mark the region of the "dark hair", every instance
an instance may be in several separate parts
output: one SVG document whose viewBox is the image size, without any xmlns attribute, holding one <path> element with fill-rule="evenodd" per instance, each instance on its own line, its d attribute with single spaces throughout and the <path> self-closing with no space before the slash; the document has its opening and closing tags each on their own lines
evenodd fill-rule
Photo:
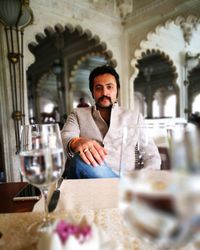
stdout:
<svg viewBox="0 0 200 250">
<path fill-rule="evenodd" d="M 114 76 L 117 84 L 117 88 L 119 91 L 120 87 L 119 76 L 117 72 L 116 72 L 114 68 L 108 65 L 105 65 L 97 67 L 91 71 L 89 78 L 89 88 L 92 94 L 93 90 L 93 82 L 95 77 L 101 75 L 108 73 Z"/>
</svg>

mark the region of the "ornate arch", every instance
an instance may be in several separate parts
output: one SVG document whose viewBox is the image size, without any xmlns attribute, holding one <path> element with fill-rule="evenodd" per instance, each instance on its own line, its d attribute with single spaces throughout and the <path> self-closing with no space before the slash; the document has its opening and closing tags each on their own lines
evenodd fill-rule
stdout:
<svg viewBox="0 0 200 250">
<path fill-rule="evenodd" d="M 72 89 L 72 93 L 76 95 L 75 99 L 79 99 L 78 100 L 82 97 L 86 98 L 91 104 L 93 103 L 93 99 L 90 92 L 88 85 L 88 80 L 91 69 L 92 70 L 96 67 L 107 63 L 114 67 L 116 67 L 117 64 L 115 59 L 112 59 L 113 55 L 113 53 L 109 50 L 108 50 L 104 52 L 92 52 L 87 54 L 83 56 L 79 59 L 77 61 L 73 66 L 71 72 L 69 72 L 69 77 L 70 89 Z"/>
<path fill-rule="evenodd" d="M 49 26 L 45 27 L 43 32 L 38 32 L 35 36 L 35 41 L 29 42 L 28 47 L 35 58 L 35 62 L 28 68 L 27 72 L 29 80 L 30 85 L 29 89 L 34 91 L 37 89 L 37 85 L 43 74 L 49 71 L 50 68 L 54 70 L 55 74 L 57 74 L 55 70 L 55 65 L 61 68 L 59 73 L 59 81 L 61 86 L 58 87 L 59 91 L 62 96 L 62 102 L 67 99 L 63 105 L 65 110 L 61 113 L 67 113 L 71 111 L 72 107 L 72 102 L 73 98 L 70 92 L 70 87 L 69 83 L 70 77 L 72 78 L 75 71 L 74 69 L 90 55 L 95 54 L 103 55 L 111 65 L 116 66 L 117 64 L 116 60 L 113 57 L 112 51 L 107 48 L 107 44 L 101 40 L 99 36 L 94 34 L 88 29 L 84 29 L 79 25 L 74 26 L 69 23 L 62 25 L 59 23 L 54 26 L 55 27 Z M 35 92 L 34 99 L 38 95 Z M 38 117 L 38 110 L 37 115 Z"/>
<path fill-rule="evenodd" d="M 51 49 L 51 56 L 48 56 L 48 60 L 47 64 L 49 65 L 53 63 L 53 60 L 63 53 L 66 54 L 68 53 L 71 61 L 70 65 L 76 64 L 78 60 L 84 56 L 90 53 L 100 53 L 104 54 L 106 58 L 108 58 L 116 67 L 117 63 L 113 58 L 113 54 L 111 50 L 107 49 L 107 45 L 105 42 L 101 41 L 99 35 L 93 35 L 89 29 L 82 30 L 84 29 L 79 25 L 73 26 L 68 23 L 64 26 L 60 24 L 56 24 L 54 27 L 48 26 L 45 28 L 43 33 L 40 32 L 35 35 L 35 41 L 33 41 L 28 44 L 28 48 L 35 57 L 35 62 L 30 66 L 34 65 L 39 58 L 39 54 L 45 46 L 43 45 L 49 40 L 53 41 L 47 45 L 49 46 L 45 48 L 46 50 Z M 73 66 L 69 69 L 72 70 Z"/>
<path fill-rule="evenodd" d="M 117 63 L 115 59 L 112 59 L 113 55 L 112 51 L 108 50 L 104 52 L 92 52 L 85 55 L 78 59 L 76 63 L 74 64 L 70 73 L 70 82 L 73 82 L 74 78 L 74 74 L 75 75 L 78 68 L 87 60 L 94 56 L 104 57 L 105 59 L 111 66 L 116 67 L 117 65 Z"/>
<path fill-rule="evenodd" d="M 175 81 L 177 77 L 176 67 L 174 63 L 171 59 L 168 54 L 163 51 L 159 49 L 145 49 L 147 50 L 142 50 L 141 53 L 136 62 L 135 67 L 138 68 L 137 65 L 138 65 L 138 61 L 143 58 L 147 56 L 152 54 L 156 55 L 160 55 L 162 59 L 170 65 L 173 73 L 174 75 L 174 76 L 173 84 L 176 84 L 176 81 Z"/>
<path fill-rule="evenodd" d="M 135 66 L 138 70 L 139 74 L 137 76 L 134 81 L 135 91 L 140 92 L 144 97 L 147 104 L 147 113 L 148 117 L 152 117 L 152 106 L 153 100 L 159 98 L 160 105 L 163 107 L 165 101 L 169 95 L 174 94 L 176 95 L 177 103 L 179 103 L 179 88 L 176 83 L 177 74 L 176 69 L 172 61 L 168 55 L 164 52 L 158 49 L 157 50 L 153 49 L 147 49 L 146 51 L 142 52 L 141 57 Z M 178 104 L 175 111 L 178 116 Z"/>
<path fill-rule="evenodd" d="M 143 54 L 148 50 L 156 50 L 154 51 L 160 50 L 164 55 L 166 59 L 172 62 L 172 65 L 176 82 L 174 80 L 174 84 L 179 86 L 183 81 L 184 76 L 183 71 L 181 67 L 185 67 L 180 63 L 184 64 L 185 56 L 184 51 L 186 54 L 187 48 L 189 48 L 192 37 L 194 34 L 198 24 L 200 23 L 200 18 L 191 15 L 186 17 L 179 16 L 173 19 L 174 20 L 170 19 L 156 26 L 154 31 L 149 31 L 145 39 L 140 42 L 140 48 L 136 49 L 134 55 L 133 59 L 131 61 L 131 65 L 133 73 L 130 79 L 130 84 L 130 88 L 134 88 L 131 86 L 136 78 L 139 72 L 136 66 L 138 62 L 142 57 Z M 174 27 L 178 32 L 175 36 L 175 40 L 178 36 L 178 42 L 174 43 L 174 45 L 182 43 L 181 44 L 182 47 L 177 49 L 177 53 L 170 53 L 171 47 L 167 44 L 163 42 L 165 38 L 157 42 L 156 37 L 157 36 L 161 35 L 168 30 L 172 32 Z M 179 91 L 183 91 L 180 94 L 179 100 L 180 104 L 179 111 L 183 116 L 185 101 L 183 97 L 186 95 L 184 88 Z M 172 38 L 171 44 L 173 40 Z"/>
<path fill-rule="evenodd" d="M 188 90 L 188 104 L 189 114 L 193 113 L 192 112 L 192 104 L 195 98 L 199 93 L 200 95 L 200 88 L 199 84 L 200 78 L 200 62 L 199 60 L 199 64 L 190 71 L 189 72 L 188 77 L 189 81 Z"/>
<path fill-rule="evenodd" d="M 137 76 L 138 72 L 137 68 L 134 66 L 136 65 L 138 60 L 141 59 L 143 53 L 145 53 L 146 49 L 144 46 L 144 45 L 147 41 L 151 41 L 152 37 L 156 34 L 159 35 L 161 32 L 163 28 L 169 29 L 170 24 L 174 24 L 178 26 L 180 26 L 182 32 L 183 38 L 186 44 L 189 42 L 190 42 L 191 36 L 191 35 L 190 31 L 196 29 L 198 24 L 200 24 L 200 18 L 195 17 L 197 16 L 189 15 L 190 16 L 186 17 L 179 16 L 174 19 L 169 19 L 166 21 L 157 25 L 153 31 L 149 31 L 147 34 L 146 39 L 144 39 L 141 41 L 139 47 L 141 48 L 136 49 L 134 55 L 133 59 L 131 61 L 131 66 L 133 69 L 133 73 L 131 77 L 131 80 L 134 81 L 134 80 Z M 158 50 L 155 46 L 153 49 Z M 174 63 L 176 68 L 177 68 L 176 64 Z"/>
</svg>

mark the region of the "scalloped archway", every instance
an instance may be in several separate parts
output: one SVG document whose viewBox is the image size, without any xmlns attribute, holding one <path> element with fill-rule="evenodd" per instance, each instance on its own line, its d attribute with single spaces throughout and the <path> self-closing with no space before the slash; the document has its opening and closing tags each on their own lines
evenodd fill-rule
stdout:
<svg viewBox="0 0 200 250">
<path fill-rule="evenodd" d="M 163 53 L 168 56 L 173 63 L 175 79 L 176 79 L 176 83 L 179 88 L 179 109 L 178 114 L 182 117 L 186 118 L 188 117 L 187 86 L 185 86 L 184 82 L 186 78 L 185 67 L 185 60 L 187 52 L 190 51 L 193 53 L 198 53 L 200 48 L 199 43 L 200 29 L 200 19 L 194 16 L 183 17 L 179 16 L 173 20 L 170 19 L 163 24 L 158 25 L 153 32 L 149 32 L 146 39 L 140 42 L 140 48 L 135 51 L 134 57 L 131 62 L 133 73 L 130 80 L 130 88 L 133 88 L 133 84 L 135 80 L 139 73 L 139 71 L 136 66 L 138 62 L 142 57 L 143 54 L 148 50 L 159 50 Z"/>
<path fill-rule="evenodd" d="M 95 35 L 88 29 L 84 30 L 80 25 L 74 26 L 67 24 L 64 26 L 60 24 L 56 24 L 54 28 L 49 26 L 45 28 L 43 33 L 37 33 L 35 37 L 36 41 L 30 42 L 28 46 L 36 61 L 28 68 L 27 73 L 29 86 L 28 87 L 30 93 L 32 105 L 31 106 L 36 108 L 33 112 L 38 121 L 40 121 L 40 113 L 39 104 L 40 100 L 37 93 L 39 91 L 38 87 L 38 83 L 46 85 L 47 90 L 52 87 L 48 85 L 48 81 L 41 82 L 42 75 L 51 70 L 57 75 L 57 83 L 54 84 L 59 84 L 58 91 L 61 96 L 62 103 L 58 104 L 61 110 L 61 116 L 70 112 L 72 108 L 73 93 L 70 93 L 71 89 L 70 81 L 74 76 L 75 73 L 84 76 L 84 71 L 83 67 L 79 72 L 77 67 L 79 63 L 84 61 L 84 58 L 88 58 L 88 56 L 93 54 L 100 55 L 105 58 L 106 62 L 116 67 L 117 63 L 113 56 L 112 50 L 107 49 L 107 44 L 101 40 L 99 36 Z M 51 90 L 55 89 L 55 85 Z M 43 85 L 43 90 L 46 88 Z M 43 91 L 44 95 L 45 95 L 45 91 Z"/>
<path fill-rule="evenodd" d="M 147 105 L 147 117 L 151 118 L 155 116 L 153 116 L 153 101 L 156 100 L 159 104 L 160 113 L 160 117 L 164 117 L 164 106 L 167 99 L 170 95 L 174 94 L 176 95 L 177 105 L 174 109 L 177 117 L 178 115 L 179 92 L 179 88 L 176 83 L 177 76 L 176 69 L 172 61 L 167 54 L 162 51 L 153 49 L 148 49 L 141 54 L 141 58 L 138 61 L 136 67 L 138 70 L 138 74 L 134 82 L 134 88 L 135 92 L 141 93 L 144 98 L 144 101 Z M 139 104 L 143 106 L 144 106 L 144 103 Z M 144 110 L 144 107 L 141 108 Z"/>
<path fill-rule="evenodd" d="M 189 78 L 188 94 L 189 111 L 189 114 L 193 113 L 192 112 L 192 105 L 196 96 L 200 94 L 200 88 L 199 84 L 200 80 L 200 62 L 197 66 L 192 69 L 189 73 L 188 80 Z"/>
<path fill-rule="evenodd" d="M 75 107 L 77 105 L 76 104 L 82 96 L 88 103 L 93 104 L 93 100 L 92 96 L 88 87 L 88 81 L 90 72 L 95 68 L 104 64 L 108 63 L 115 68 L 117 64 L 115 59 L 112 59 L 113 55 L 111 51 L 107 50 L 106 53 L 98 52 L 93 52 L 81 57 L 74 65 L 71 72 L 69 80 L 70 85 L 73 92 L 74 102 Z"/>
</svg>

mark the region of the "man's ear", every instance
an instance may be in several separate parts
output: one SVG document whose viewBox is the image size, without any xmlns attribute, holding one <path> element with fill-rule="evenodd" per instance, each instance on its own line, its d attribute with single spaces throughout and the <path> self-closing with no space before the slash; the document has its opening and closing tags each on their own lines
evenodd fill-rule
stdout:
<svg viewBox="0 0 200 250">
<path fill-rule="evenodd" d="M 117 88 L 116 100 L 117 98 L 118 100 L 119 92 L 119 88 Z"/>
</svg>

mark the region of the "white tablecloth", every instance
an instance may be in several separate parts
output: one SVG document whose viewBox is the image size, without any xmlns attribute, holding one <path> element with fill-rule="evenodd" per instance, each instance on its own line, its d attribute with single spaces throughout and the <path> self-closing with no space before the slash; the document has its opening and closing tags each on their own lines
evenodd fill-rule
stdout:
<svg viewBox="0 0 200 250">
<path fill-rule="evenodd" d="M 93 179 L 71 180 L 64 180 L 61 186 L 60 191 L 61 189 L 60 198 L 55 212 L 60 212 L 68 210 L 73 210 L 80 211 L 93 209 L 118 208 L 119 189 L 118 187 L 119 183 L 119 179 L 115 178 L 109 179 Z M 33 211 L 38 212 L 44 211 L 44 202 L 42 198 L 41 200 L 36 203 L 34 207 Z M 51 191 L 53 191 L 53 187 Z"/>
<path fill-rule="evenodd" d="M 86 180 L 64 180 L 61 187 L 61 195 L 56 211 L 50 214 L 57 219 L 66 219 L 71 216 L 78 221 L 83 217 L 87 219 L 89 223 L 95 223 L 98 227 L 102 228 L 109 237 L 117 244 L 117 248 L 111 250 L 153 250 L 153 247 L 139 240 L 137 237 L 130 233 L 123 220 L 118 208 L 119 188 L 119 179 L 88 179 Z M 0 240 L 0 249 L 5 250 L 37 250 L 36 243 L 32 243 L 31 239 L 32 235 L 28 234 L 27 229 L 30 224 L 42 220 L 44 208 L 43 200 L 41 199 L 35 206 L 33 212 L 28 213 L 0 214 L 0 231 L 3 236 Z M 187 245 L 181 250 L 195 250 L 199 249 L 191 245 Z"/>
</svg>

